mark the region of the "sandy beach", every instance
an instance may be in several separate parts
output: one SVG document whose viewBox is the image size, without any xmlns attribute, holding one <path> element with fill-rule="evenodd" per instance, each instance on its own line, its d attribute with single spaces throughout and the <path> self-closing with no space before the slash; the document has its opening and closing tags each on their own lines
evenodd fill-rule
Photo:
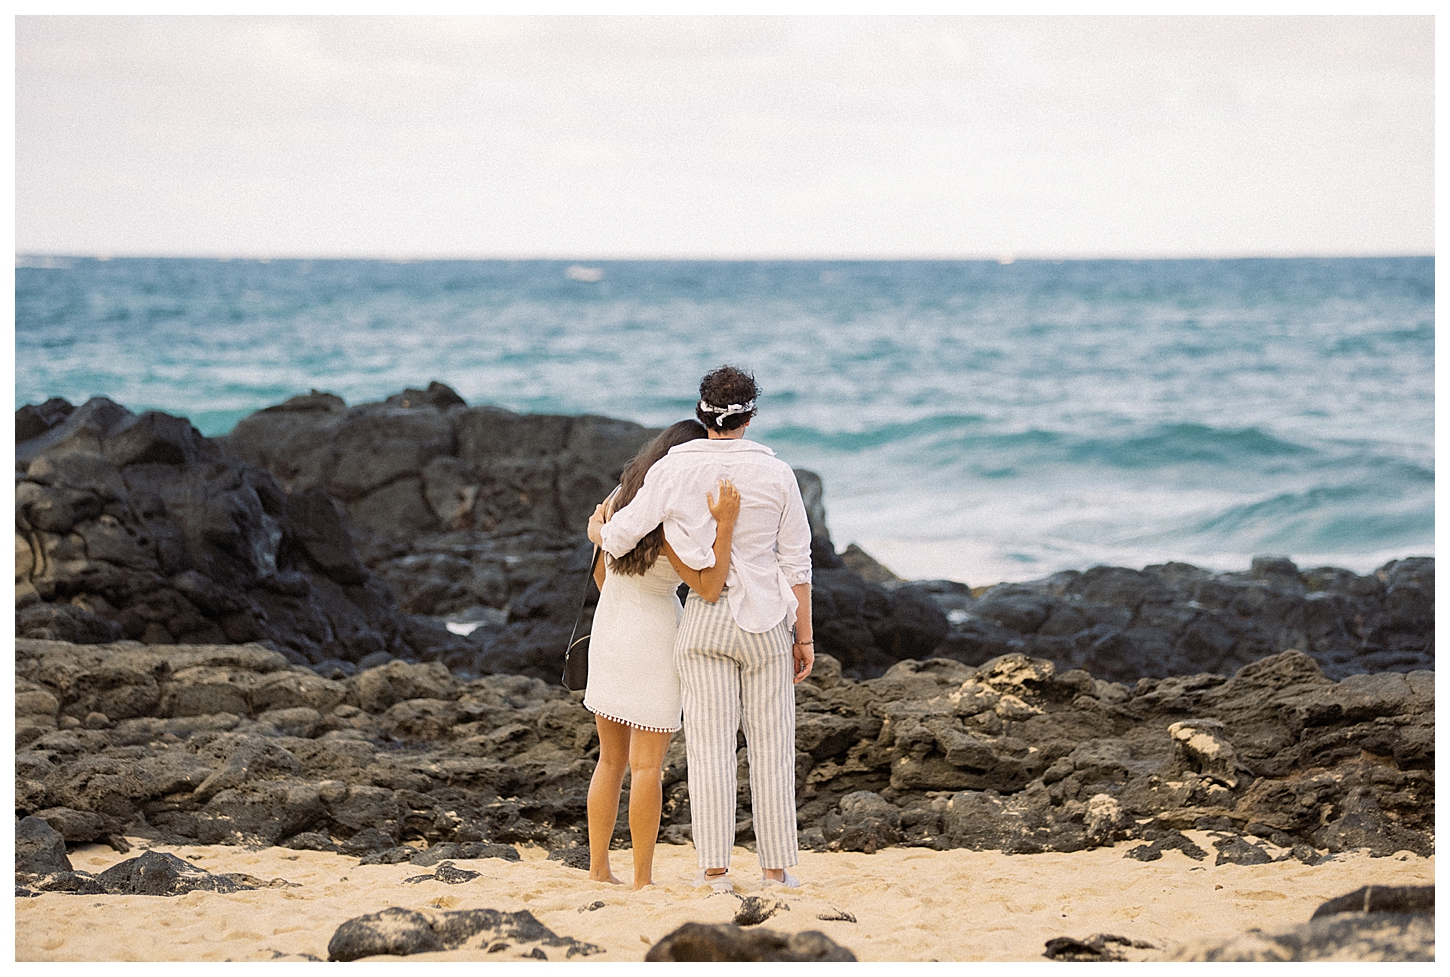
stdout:
<svg viewBox="0 0 1450 977">
<path fill-rule="evenodd" d="M 1198 862 L 1175 850 L 1147 864 L 1123 856 L 1136 842 L 1070 854 L 1009 855 L 988 851 L 893 848 L 873 854 L 801 852 L 801 888 L 769 893 L 787 904 L 761 925 L 781 933 L 820 930 L 865 961 L 1040 961 L 1047 939 L 1111 933 L 1154 947 L 1123 949 L 1129 960 L 1161 959 L 1186 944 L 1227 940 L 1250 929 L 1283 930 L 1305 923 L 1320 903 L 1366 885 L 1433 885 L 1435 860 L 1405 853 L 1381 859 L 1348 852 L 1311 867 L 1294 860 L 1254 866 Z M 657 849 L 656 887 L 636 892 L 588 880 L 583 873 L 547 859 L 544 849 L 523 847 L 519 863 L 498 859 L 458 860 L 456 866 L 480 873 L 463 884 L 403 881 L 434 870 L 409 864 L 360 866 L 357 859 L 330 853 L 216 846 L 160 847 L 212 872 L 234 872 L 293 884 L 229 894 L 196 891 L 178 897 L 45 895 L 16 900 L 16 959 L 20 961 L 248 961 L 326 959 L 328 942 L 343 921 L 394 906 L 425 912 L 486 908 L 512 912 L 527 910 L 553 932 L 598 946 L 603 951 L 573 960 L 638 962 L 655 942 L 685 922 L 730 923 L 740 900 L 690 888 L 695 869 L 693 847 L 664 845 Z M 75 868 L 95 874 L 131 856 L 88 844 L 70 853 Z M 526 945 L 495 954 L 469 949 L 412 956 L 408 960 L 518 959 L 533 949 Z M 740 895 L 759 894 L 753 853 L 737 848 L 734 865 Z M 614 853 L 616 875 L 629 871 L 630 852 Z M 1209 833 L 1189 831 L 1189 838 L 1211 850 Z"/>
</svg>

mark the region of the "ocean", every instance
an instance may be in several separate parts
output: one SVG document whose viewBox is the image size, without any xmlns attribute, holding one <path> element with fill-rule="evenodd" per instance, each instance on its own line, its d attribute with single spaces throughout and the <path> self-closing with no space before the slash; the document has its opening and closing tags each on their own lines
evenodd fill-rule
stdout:
<svg viewBox="0 0 1450 977">
<path fill-rule="evenodd" d="M 1287 556 L 1303 566 L 1330 564 L 1365 572 L 1393 558 L 1434 554 L 1434 258 L 955 262 L 461 261 L 245 260 L 21 257 L 16 267 L 16 404 L 107 395 L 130 408 L 184 414 L 206 435 L 224 434 L 244 415 L 315 387 L 360 403 L 439 379 L 469 401 L 528 412 L 597 413 L 659 426 L 690 415 L 700 375 L 723 362 L 753 370 L 763 392 L 750 436 L 823 477 L 829 522 L 838 549 L 854 541 L 905 578 L 954 578 L 977 586 L 1103 564 L 1135 567 L 1175 560 L 1219 570 L 1246 570 L 1253 555 Z"/>
</svg>

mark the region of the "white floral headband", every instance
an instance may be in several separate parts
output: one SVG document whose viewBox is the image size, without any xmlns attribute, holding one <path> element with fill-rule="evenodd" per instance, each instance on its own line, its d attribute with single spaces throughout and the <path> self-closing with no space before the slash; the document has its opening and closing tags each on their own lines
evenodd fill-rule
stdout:
<svg viewBox="0 0 1450 977">
<path fill-rule="evenodd" d="M 702 399 L 698 406 L 701 411 L 716 414 L 715 423 L 718 427 L 722 427 L 725 419 L 735 414 L 747 414 L 755 410 L 756 401 L 753 399 L 742 405 L 738 404 L 732 404 L 725 407 L 712 406 Z"/>
</svg>

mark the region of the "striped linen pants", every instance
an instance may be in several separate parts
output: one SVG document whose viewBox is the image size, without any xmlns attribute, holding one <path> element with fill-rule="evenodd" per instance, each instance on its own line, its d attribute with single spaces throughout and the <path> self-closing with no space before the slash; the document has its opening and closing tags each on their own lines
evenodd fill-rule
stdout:
<svg viewBox="0 0 1450 977">
<path fill-rule="evenodd" d="M 693 838 L 701 868 L 728 867 L 734 841 L 737 792 L 736 730 L 743 729 L 747 743 L 754 829 L 761 868 L 786 868 L 799 863 L 795 803 L 795 711 L 791 635 L 786 619 L 766 633 L 750 633 L 737 626 L 724 597 L 711 605 L 692 591 L 687 598 L 673 654 L 681 683 Z"/>
</svg>

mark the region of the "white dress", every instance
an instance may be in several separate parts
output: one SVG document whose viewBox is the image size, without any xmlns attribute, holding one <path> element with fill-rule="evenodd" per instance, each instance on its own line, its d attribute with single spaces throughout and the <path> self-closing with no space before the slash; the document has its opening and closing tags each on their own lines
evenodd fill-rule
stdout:
<svg viewBox="0 0 1450 977">
<path fill-rule="evenodd" d="M 682 581 L 663 554 L 644 575 L 628 575 L 608 570 L 593 620 L 589 649 L 589 667 L 584 706 L 592 712 L 635 728 L 660 732 L 674 732 L 682 726 L 680 686 L 673 653 L 682 608 L 675 593 Z"/>
</svg>

